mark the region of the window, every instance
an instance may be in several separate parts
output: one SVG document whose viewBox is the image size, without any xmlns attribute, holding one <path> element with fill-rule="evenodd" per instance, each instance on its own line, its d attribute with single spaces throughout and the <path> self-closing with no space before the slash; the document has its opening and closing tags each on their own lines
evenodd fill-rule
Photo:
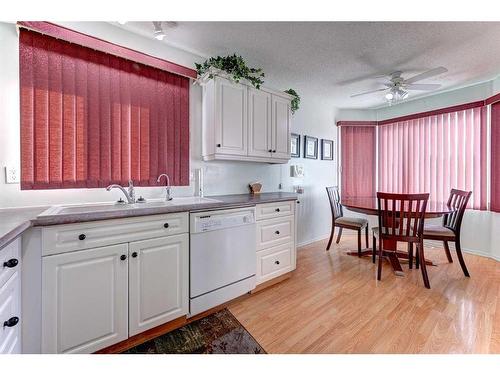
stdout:
<svg viewBox="0 0 500 375">
<path fill-rule="evenodd" d="M 111 183 L 126 184 L 130 178 L 139 186 L 156 185 L 157 175 L 167 172 L 173 185 L 189 185 L 189 79 L 166 71 L 21 28 L 20 33 L 21 170 L 21 189 L 83 188 L 104 187 Z"/>
<path fill-rule="evenodd" d="M 451 188 L 473 191 L 469 205 L 472 209 L 486 209 L 487 200 L 486 179 L 487 128 L 484 105 L 475 107 L 444 113 L 439 113 L 392 122 L 385 121 L 379 126 L 378 157 L 378 190 L 385 192 L 414 193 L 421 192 L 430 192 L 430 201 L 446 202 Z"/>
<path fill-rule="evenodd" d="M 364 122 L 339 122 L 341 141 L 341 192 L 343 198 L 356 197 L 371 197 L 375 196 L 375 164 L 376 128 L 374 123 Z"/>
</svg>

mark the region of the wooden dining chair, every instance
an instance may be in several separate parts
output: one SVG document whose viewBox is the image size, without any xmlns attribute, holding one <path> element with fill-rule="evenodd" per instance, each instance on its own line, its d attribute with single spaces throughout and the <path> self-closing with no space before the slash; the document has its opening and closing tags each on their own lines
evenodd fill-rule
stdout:
<svg viewBox="0 0 500 375">
<path fill-rule="evenodd" d="M 429 195 L 428 193 L 420 194 L 401 194 L 385 193 L 377 192 L 378 212 L 378 220 L 379 224 L 377 228 L 373 228 L 374 240 L 374 253 L 376 250 L 376 238 L 380 239 L 379 240 L 377 280 L 381 280 L 383 253 L 388 251 L 392 251 L 396 252 L 398 242 L 404 242 L 416 245 L 417 250 L 421 264 L 422 275 L 425 287 L 430 289 L 430 285 L 426 268 L 423 241 L 423 234 L 425 214 Z"/>
<path fill-rule="evenodd" d="M 361 256 L 361 233 L 364 228 L 365 232 L 366 247 L 369 247 L 368 238 L 368 220 L 363 218 L 345 217 L 343 215 L 343 208 L 340 202 L 340 194 L 337 186 L 326 187 L 326 188 L 330 203 L 332 216 L 331 234 L 329 240 L 326 250 L 329 251 L 334 235 L 335 227 L 339 228 L 336 243 L 338 244 L 340 241 L 343 229 L 348 229 L 357 231 L 358 237 L 358 256 Z"/>
<path fill-rule="evenodd" d="M 470 277 L 470 275 L 467 268 L 462 254 L 460 237 L 462 220 L 469 200 L 473 192 L 452 189 L 449 196 L 447 205 L 455 210 L 451 213 L 444 215 L 442 225 L 424 225 L 423 239 L 443 241 L 445 253 L 449 262 L 453 262 L 449 247 L 449 242 L 454 242 L 457 255 L 460 265 L 466 277 Z"/>
</svg>

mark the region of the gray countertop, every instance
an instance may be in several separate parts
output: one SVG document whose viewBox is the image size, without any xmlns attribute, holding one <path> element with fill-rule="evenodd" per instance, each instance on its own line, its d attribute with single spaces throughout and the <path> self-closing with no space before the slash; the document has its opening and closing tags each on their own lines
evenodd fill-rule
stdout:
<svg viewBox="0 0 500 375">
<path fill-rule="evenodd" d="M 277 192 L 272 193 L 264 193 L 256 195 L 246 194 L 228 195 L 210 196 L 209 198 L 217 200 L 219 202 L 210 202 L 193 205 L 192 204 L 158 207 L 134 208 L 110 212 L 92 212 L 57 215 L 39 217 L 38 216 L 49 207 L 40 207 L 0 209 L 0 249 L 20 235 L 26 230 L 32 226 L 41 226 L 73 223 L 129 217 L 190 211 L 202 211 L 237 207 L 252 206 L 256 204 L 294 200 L 298 197 L 296 193 Z"/>
</svg>

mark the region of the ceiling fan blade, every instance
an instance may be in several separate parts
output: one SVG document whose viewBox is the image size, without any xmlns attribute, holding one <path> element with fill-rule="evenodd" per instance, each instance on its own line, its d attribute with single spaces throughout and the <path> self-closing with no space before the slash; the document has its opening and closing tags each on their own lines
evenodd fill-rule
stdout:
<svg viewBox="0 0 500 375">
<path fill-rule="evenodd" d="M 408 84 L 410 85 L 406 85 L 405 88 L 411 90 L 425 90 L 423 91 L 430 90 L 434 90 L 439 88 L 443 85 L 439 84 Z"/>
<path fill-rule="evenodd" d="M 417 75 L 405 80 L 405 83 L 409 84 L 438 75 L 444 73 L 448 71 L 445 67 L 437 67 L 439 68 L 432 69 L 423 73 Z"/>
<path fill-rule="evenodd" d="M 382 88 L 374 90 L 373 90 L 356 94 L 351 95 L 350 97 L 356 97 L 373 93 L 383 91 L 388 90 L 388 88 Z"/>
</svg>

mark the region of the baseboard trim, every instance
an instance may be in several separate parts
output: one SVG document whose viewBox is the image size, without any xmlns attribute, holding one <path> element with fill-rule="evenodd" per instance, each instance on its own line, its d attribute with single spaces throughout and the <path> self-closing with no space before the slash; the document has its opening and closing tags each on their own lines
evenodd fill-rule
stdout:
<svg viewBox="0 0 500 375">
<path fill-rule="evenodd" d="M 482 251 L 463 247 L 462 250 L 466 253 L 480 256 L 492 259 L 500 262 L 500 256 L 496 256 L 487 252 Z M 314 243 L 325 240 L 329 238 L 329 234 L 309 240 L 307 240 L 297 244 L 297 250 L 301 250 L 299 249 Z M 436 247 L 442 247 L 442 242 L 434 240 L 426 240 L 425 242 L 431 246 Z M 454 244 L 450 241 L 450 249 L 454 249 Z M 344 234 L 348 236 L 350 234 Z"/>
</svg>

